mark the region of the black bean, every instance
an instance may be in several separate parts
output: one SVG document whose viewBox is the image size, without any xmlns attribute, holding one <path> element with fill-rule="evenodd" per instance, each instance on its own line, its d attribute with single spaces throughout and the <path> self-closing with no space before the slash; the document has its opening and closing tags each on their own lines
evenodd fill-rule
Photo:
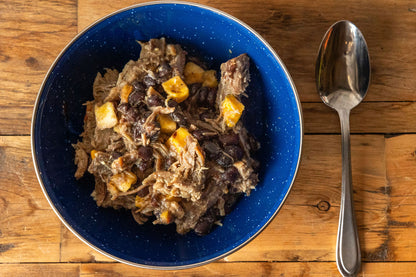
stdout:
<svg viewBox="0 0 416 277">
<path fill-rule="evenodd" d="M 135 80 L 132 82 L 133 90 L 134 91 L 145 92 L 145 88 L 146 89 L 144 84 L 141 82 L 137 80 Z"/>
<path fill-rule="evenodd" d="M 141 134 L 145 134 L 148 139 L 152 142 L 156 141 L 158 138 L 160 134 L 160 126 L 159 122 L 155 121 L 149 122 L 146 126 L 146 128 L 142 128 L 146 120 L 146 117 L 140 119 L 132 128 L 133 138 L 136 140 L 141 139 Z"/>
<path fill-rule="evenodd" d="M 137 192 L 137 194 L 138 196 L 143 198 L 144 197 L 149 194 L 149 187 L 147 186 L 143 188 Z"/>
<path fill-rule="evenodd" d="M 206 235 L 210 232 L 214 223 L 214 221 L 206 220 L 200 220 L 196 225 L 194 230 L 196 234 L 201 236 Z"/>
<path fill-rule="evenodd" d="M 140 161 L 137 165 L 138 169 L 143 172 L 150 168 L 151 166 L 152 168 L 153 161 L 142 161 L 144 160 Z"/>
<path fill-rule="evenodd" d="M 229 145 L 231 146 L 226 146 L 224 149 L 226 153 L 233 157 L 234 161 L 238 161 L 242 159 L 244 155 L 244 153 L 241 147 L 236 145 Z"/>
<path fill-rule="evenodd" d="M 137 109 L 133 107 L 129 107 L 125 114 L 124 114 L 127 121 L 131 122 L 135 122 L 139 119 L 140 115 L 140 113 Z"/>
<path fill-rule="evenodd" d="M 144 102 L 145 96 L 145 95 L 144 91 L 140 91 L 136 90 L 138 91 L 134 91 L 129 95 L 128 99 L 128 103 L 129 102 L 131 106 L 136 106 L 140 104 L 142 102 Z"/>
<path fill-rule="evenodd" d="M 127 103 L 123 103 L 119 105 L 118 104 L 117 110 L 124 114 L 125 114 L 130 107 L 131 106 Z"/>
<path fill-rule="evenodd" d="M 146 86 L 146 87 L 155 86 L 156 84 L 156 80 L 149 75 L 146 75 L 145 77 L 144 75 L 143 82 Z"/>
<path fill-rule="evenodd" d="M 153 156 L 153 148 L 149 146 L 140 146 L 138 149 L 138 154 L 140 159 L 147 161 L 151 159 Z"/>
<path fill-rule="evenodd" d="M 234 193 L 230 194 L 226 194 L 224 197 L 225 202 L 224 207 L 225 214 L 229 214 L 233 209 L 236 203 L 240 198 L 242 195 L 242 193 Z"/>
<path fill-rule="evenodd" d="M 155 142 L 159 137 L 160 133 L 160 123 L 157 121 L 155 121 L 150 124 L 151 128 L 149 129 L 151 130 L 146 133 L 148 137 L 149 137 L 151 142 Z"/>
<path fill-rule="evenodd" d="M 168 106 L 171 107 L 176 107 L 174 108 L 178 107 L 178 104 L 175 100 L 171 99 L 168 101 Z"/>
<path fill-rule="evenodd" d="M 224 152 L 220 152 L 217 156 L 216 161 L 219 165 L 223 167 L 227 167 L 231 166 L 233 162 L 231 158 L 223 153 Z"/>
<path fill-rule="evenodd" d="M 198 91 L 198 103 L 201 105 L 205 105 L 205 104 L 207 100 L 208 92 L 208 88 L 204 87 L 201 87 Z"/>
<path fill-rule="evenodd" d="M 206 153 L 208 157 L 208 158 L 212 159 L 216 159 L 219 154 L 221 151 L 221 149 L 217 143 L 210 141 L 205 141 L 202 146 L 202 147 Z"/>
<path fill-rule="evenodd" d="M 199 235 L 204 235 L 208 234 L 211 230 L 213 225 L 216 220 L 216 214 L 210 209 L 206 214 L 199 219 L 194 229 L 195 233 Z"/>
<path fill-rule="evenodd" d="M 141 138 L 142 130 L 141 126 L 134 125 L 133 127 L 132 125 L 132 131 L 133 139 L 136 140 Z"/>
<path fill-rule="evenodd" d="M 141 138 L 141 134 L 144 132 L 143 128 L 143 124 L 144 124 L 146 119 L 145 118 L 141 118 L 132 126 L 132 130 L 133 138 L 136 140 Z"/>
<path fill-rule="evenodd" d="M 181 126 L 186 126 L 187 122 L 186 118 L 183 113 L 176 109 L 175 110 L 175 111 L 171 113 L 171 118 Z"/>
<path fill-rule="evenodd" d="M 216 99 L 217 92 L 216 89 L 212 88 L 211 87 L 208 91 L 206 98 L 206 104 L 211 107 L 214 106 Z"/>
<path fill-rule="evenodd" d="M 239 139 L 239 135 L 232 132 L 231 133 L 225 134 L 220 136 L 219 139 L 221 142 L 223 146 L 234 145 L 239 145 L 240 141 Z"/>
<path fill-rule="evenodd" d="M 233 184 L 229 184 L 228 191 L 230 194 L 234 194 L 236 193 L 241 192 L 241 188 L 237 187 L 239 186 L 235 184 L 235 183 Z"/>
<path fill-rule="evenodd" d="M 199 83 L 196 83 L 189 85 L 189 94 L 192 96 L 196 94 L 201 87 L 201 84 Z"/>
<path fill-rule="evenodd" d="M 236 167 L 232 166 L 228 168 L 227 169 L 221 176 L 222 181 L 225 182 L 229 183 L 233 183 L 237 180 L 240 175 Z"/>
<path fill-rule="evenodd" d="M 162 98 L 155 94 L 152 95 L 147 98 L 147 103 L 149 107 L 162 106 L 163 106 L 164 102 Z"/>
<path fill-rule="evenodd" d="M 164 77 L 171 73 L 171 68 L 168 63 L 165 62 L 163 63 L 159 66 L 157 70 L 159 78 L 160 77 Z"/>
</svg>

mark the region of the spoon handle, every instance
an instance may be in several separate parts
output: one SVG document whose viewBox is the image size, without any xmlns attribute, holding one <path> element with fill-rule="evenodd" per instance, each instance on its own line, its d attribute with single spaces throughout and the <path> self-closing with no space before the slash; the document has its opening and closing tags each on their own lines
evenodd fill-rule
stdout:
<svg viewBox="0 0 416 277">
<path fill-rule="evenodd" d="M 342 143 L 342 187 L 340 213 L 336 254 L 337 265 L 340 272 L 343 276 L 356 276 L 360 268 L 361 262 L 361 257 L 358 234 L 353 204 L 353 199 L 351 165 L 350 142 L 349 110 L 338 110 L 341 125 Z"/>
</svg>

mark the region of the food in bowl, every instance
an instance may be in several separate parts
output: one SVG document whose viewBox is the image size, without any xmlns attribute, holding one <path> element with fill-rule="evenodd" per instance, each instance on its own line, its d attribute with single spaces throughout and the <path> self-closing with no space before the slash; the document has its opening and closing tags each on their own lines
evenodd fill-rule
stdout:
<svg viewBox="0 0 416 277">
<path fill-rule="evenodd" d="M 148 268 L 175 270 L 203 265 L 222 258 L 245 246 L 266 228 L 279 212 L 292 188 L 300 160 L 302 144 L 302 119 L 300 103 L 294 84 L 286 68 L 272 47 L 257 33 L 244 23 L 221 11 L 197 4 L 164 1 L 138 4 L 113 13 L 91 25 L 76 36 L 59 55 L 46 75 L 35 104 L 31 132 L 33 163 L 42 189 L 52 208 L 66 227 L 90 247 L 112 259 L 131 265 Z M 80 180 L 75 179 L 74 149 L 71 145 L 80 139 L 79 134 L 83 132 L 83 120 L 86 106 L 81 104 L 93 99 L 91 94 L 93 82 L 98 72 L 104 73 L 105 68 L 116 68 L 119 72 L 129 60 L 137 60 L 139 54 L 137 41 L 147 41 L 163 34 L 171 42 L 179 42 L 192 55 L 200 57 L 211 68 L 220 71 L 220 63 L 246 52 L 250 59 L 250 83 L 245 92 L 250 96 L 248 102 L 243 96 L 244 110 L 244 126 L 261 142 L 261 147 L 254 157 L 260 161 L 259 182 L 249 197 L 241 197 L 231 213 L 221 219 L 223 227 L 216 227 L 208 236 L 198 236 L 192 231 L 184 235 L 177 234 L 175 224 L 153 225 L 150 218 L 145 225 L 136 225 L 130 210 L 99 207 L 90 196 L 94 186 L 94 176 L 88 173 Z M 275 219 L 273 225 L 285 224 Z"/>
<path fill-rule="evenodd" d="M 181 235 L 193 230 L 200 235 L 208 234 L 215 224 L 221 225 L 220 218 L 226 215 L 242 194 L 248 195 L 257 184 L 259 163 L 251 157 L 260 145 L 247 131 L 240 119 L 244 109 L 241 99 L 249 82 L 249 57 L 244 53 L 221 64 L 221 77 L 218 82 L 216 70 L 210 70 L 198 58 L 189 56 L 180 44 L 167 44 L 165 37 L 142 42 L 138 61 L 130 60 L 121 72 L 107 68 L 104 74 L 98 73 L 93 84 L 93 100 L 86 103 L 82 140 L 75 144 L 76 179 L 81 178 L 87 171 L 95 176 L 95 188 L 92 195 L 99 207 L 127 208 L 140 225 L 152 219 L 153 224 L 166 224 L 175 223 L 177 232 Z"/>
</svg>

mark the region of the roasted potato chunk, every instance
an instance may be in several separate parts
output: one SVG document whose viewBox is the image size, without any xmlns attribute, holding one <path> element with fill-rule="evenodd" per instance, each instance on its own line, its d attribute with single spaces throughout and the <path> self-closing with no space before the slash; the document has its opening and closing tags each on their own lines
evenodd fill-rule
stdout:
<svg viewBox="0 0 416 277">
<path fill-rule="evenodd" d="M 189 94 L 189 89 L 185 83 L 179 76 L 175 76 L 163 83 L 162 84 L 163 89 L 164 89 L 168 96 L 168 99 L 172 99 L 179 103 L 182 102 L 188 98 Z"/>
<path fill-rule="evenodd" d="M 112 102 L 107 102 L 100 106 L 95 105 L 95 111 L 96 125 L 98 129 L 102 129 L 111 128 L 115 126 L 118 122 L 118 121 L 114 105 Z"/>
<path fill-rule="evenodd" d="M 221 114 L 227 126 L 231 128 L 232 127 L 237 123 L 240 118 L 245 107 L 244 106 L 234 95 L 230 94 L 226 96 L 221 105 Z"/>
</svg>

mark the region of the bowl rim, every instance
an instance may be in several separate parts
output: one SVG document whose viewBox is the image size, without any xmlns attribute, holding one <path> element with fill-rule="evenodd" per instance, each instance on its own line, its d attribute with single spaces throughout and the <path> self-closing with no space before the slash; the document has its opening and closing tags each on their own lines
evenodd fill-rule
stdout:
<svg viewBox="0 0 416 277">
<path fill-rule="evenodd" d="M 36 98 L 32 114 L 31 129 L 31 146 L 32 158 L 37 178 L 43 193 L 51 207 L 60 220 L 77 238 L 90 247 L 101 254 L 116 261 L 129 265 L 141 268 L 163 270 L 174 270 L 187 269 L 205 265 L 230 255 L 245 246 L 261 233 L 277 215 L 284 204 L 293 187 L 299 168 L 302 154 L 304 130 L 302 109 L 299 96 L 292 78 L 286 67 L 278 55 L 268 42 L 256 31 L 251 27 L 239 19 L 221 10 L 202 4 L 184 1 L 172 1 L 153 1 L 136 4 L 114 11 L 94 21 L 74 36 L 66 45 L 55 59 L 48 70 L 41 85 Z M 105 251 L 91 243 L 76 231 L 72 227 L 59 212 L 50 198 L 43 182 L 37 159 L 35 148 L 35 127 L 36 119 L 41 97 L 47 81 L 61 58 L 72 45 L 88 31 L 93 27 L 98 24 L 117 14 L 139 7 L 157 5 L 170 5 L 168 4 L 178 5 L 191 6 L 207 10 L 216 13 L 237 23 L 246 29 L 261 41 L 268 50 L 270 51 L 274 58 L 279 64 L 286 75 L 293 92 L 296 101 L 299 119 L 300 134 L 299 141 L 299 152 L 295 170 L 289 187 L 279 206 L 273 213 L 269 219 L 261 228 L 239 245 L 224 253 L 215 257 L 199 262 L 175 266 L 162 266 L 143 264 L 132 262 L 115 256 Z"/>
</svg>

